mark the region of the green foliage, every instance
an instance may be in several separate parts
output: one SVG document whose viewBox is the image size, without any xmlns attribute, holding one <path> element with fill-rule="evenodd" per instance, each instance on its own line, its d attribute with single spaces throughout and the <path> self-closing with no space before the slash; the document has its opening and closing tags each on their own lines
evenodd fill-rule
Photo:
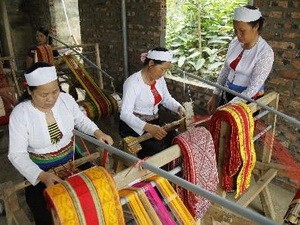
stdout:
<svg viewBox="0 0 300 225">
<path fill-rule="evenodd" d="M 167 22 L 166 43 L 167 47 L 175 53 L 176 59 L 175 67 L 198 75 L 210 80 L 215 80 L 224 62 L 229 42 L 233 39 L 233 28 L 232 24 L 234 8 L 245 4 L 249 1 L 243 0 L 167 0 Z"/>
</svg>

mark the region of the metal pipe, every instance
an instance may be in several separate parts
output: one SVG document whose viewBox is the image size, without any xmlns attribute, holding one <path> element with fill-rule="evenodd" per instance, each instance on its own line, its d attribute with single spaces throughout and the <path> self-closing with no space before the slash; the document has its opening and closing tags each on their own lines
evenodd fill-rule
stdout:
<svg viewBox="0 0 300 225">
<path fill-rule="evenodd" d="M 202 82 L 218 88 L 224 91 L 228 92 L 232 94 L 248 101 L 256 104 L 262 108 L 263 108 L 285 119 L 298 127 L 300 127 L 300 121 L 293 117 L 287 115 L 274 109 L 273 107 L 270 107 L 259 102 L 250 98 L 239 93 L 229 89 L 211 81 L 206 80 L 200 77 L 182 70 L 178 69 L 177 70 L 177 71 L 185 76 L 187 76 L 200 81 Z"/>
<path fill-rule="evenodd" d="M 124 72 L 125 80 L 128 76 L 128 49 L 127 32 L 127 28 L 126 11 L 126 4 L 125 0 L 122 0 L 122 24 L 123 48 L 124 66 Z"/>
<path fill-rule="evenodd" d="M 272 127 L 272 125 L 270 125 L 267 127 L 259 133 L 258 134 L 254 136 L 253 140 L 256 141 L 257 140 L 262 136 L 268 132 Z"/>
<path fill-rule="evenodd" d="M 254 118 L 255 121 L 260 119 L 266 115 L 270 113 L 271 112 L 264 110 L 266 111 L 264 111 L 260 113 L 256 116 Z"/>
<path fill-rule="evenodd" d="M 166 171 L 156 167 L 146 162 L 142 162 L 141 165 L 144 168 L 165 178 L 178 185 L 179 185 L 188 190 L 198 194 L 231 210 L 232 211 L 237 213 L 247 218 L 260 224 L 267 225 L 278 225 L 278 223 L 255 212 L 251 210 L 230 201 L 222 197 L 208 191 L 181 178 L 170 173 Z M 107 150 L 108 151 L 134 163 L 138 162 L 140 159 L 136 157 L 107 144 L 103 142 L 101 142 L 94 138 L 81 132 L 74 130 L 74 134 L 75 134 L 85 139 L 94 144 Z"/>
<path fill-rule="evenodd" d="M 85 60 L 93 66 L 99 70 L 112 81 L 115 79 L 107 73 L 94 63 L 81 53 L 74 48 L 65 43 L 58 39 L 54 36 L 50 34 L 48 35 L 50 36 L 55 40 L 59 42 L 65 46 L 66 47 L 77 53 L 79 55 Z"/>
</svg>

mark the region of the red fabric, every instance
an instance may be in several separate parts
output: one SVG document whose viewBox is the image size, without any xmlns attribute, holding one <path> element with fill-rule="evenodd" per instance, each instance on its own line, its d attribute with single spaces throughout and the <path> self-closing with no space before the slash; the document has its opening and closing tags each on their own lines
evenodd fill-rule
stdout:
<svg viewBox="0 0 300 225">
<path fill-rule="evenodd" d="M 226 150 L 224 156 L 224 165 L 223 172 L 222 187 L 226 192 L 230 192 L 234 190 L 234 183 L 233 176 L 238 172 L 242 162 L 240 154 L 238 147 L 238 141 L 236 140 L 238 137 L 237 129 L 234 127 L 235 121 L 233 117 L 227 112 L 222 110 L 218 110 L 213 116 L 209 122 L 208 127 L 213 137 L 216 153 L 218 155 L 220 131 L 221 125 L 222 120 L 226 121 L 230 124 L 229 127 L 229 134 L 227 140 L 226 146 Z"/>
<path fill-rule="evenodd" d="M 153 95 L 154 99 L 154 105 L 156 105 L 160 103 L 162 99 L 161 95 L 160 95 L 155 86 L 156 82 L 155 80 L 154 84 L 152 84 L 150 88 L 151 88 L 151 91 Z"/>
<path fill-rule="evenodd" d="M 204 127 L 197 127 L 187 131 L 175 137 L 172 144 L 177 144 L 180 146 L 182 157 L 182 175 L 184 179 L 210 192 L 216 192 L 218 181 L 219 183 L 218 176 L 216 158 L 213 140 L 211 135 L 208 130 Z M 189 210 L 192 216 L 196 219 L 202 218 L 208 208 L 210 204 L 209 200 L 194 193 L 186 190 L 179 186 L 176 188 L 177 192 Z M 179 163 L 178 160 L 171 163 L 173 168 Z"/>
<path fill-rule="evenodd" d="M 87 183 L 83 180 L 81 176 L 73 176 L 68 179 L 68 182 L 72 187 L 75 192 L 80 205 L 83 206 L 89 206 L 87 207 L 81 207 L 84 215 L 85 221 L 87 225 L 99 225 L 100 223 L 98 219 L 97 212 L 94 201 L 88 186 L 87 187 Z"/>
<path fill-rule="evenodd" d="M 54 58 L 52 49 L 50 45 L 46 44 L 44 45 L 40 45 L 36 47 L 36 51 L 37 57 L 38 62 L 46 62 L 52 65 L 54 65 Z"/>
<path fill-rule="evenodd" d="M 243 193 L 246 189 L 247 188 L 246 181 L 247 177 L 246 177 L 251 169 L 251 164 L 253 161 L 250 149 L 251 149 L 251 142 L 249 139 L 248 141 L 244 141 L 246 152 L 245 150 L 246 157 L 244 161 L 243 159 L 243 166 L 245 171 L 246 172 L 242 174 L 243 176 L 242 181 L 240 185 L 240 192 Z M 243 122 L 243 126 L 244 126 L 243 130 L 244 134 L 243 133 L 244 138 L 246 138 L 250 137 L 250 126 L 248 116 L 244 109 L 240 106 L 232 104 L 230 107 L 234 108 L 239 114 Z"/>
<path fill-rule="evenodd" d="M 234 60 L 230 63 L 230 67 L 234 70 L 236 69 L 236 67 L 241 59 L 244 52 L 244 48 L 235 60 Z"/>
<path fill-rule="evenodd" d="M 14 91 L 12 87 L 2 87 L 4 88 L 0 88 L 0 98 L 2 99 L 5 112 L 5 115 L 0 115 L 0 125 L 3 125 L 8 124 L 9 120 L 9 116 L 11 112 L 12 111 L 15 104 L 16 104 L 16 100 Z"/>
<path fill-rule="evenodd" d="M 250 174 L 251 177 L 252 167 L 253 163 L 255 163 L 256 156 L 251 154 L 251 147 L 253 143 L 253 138 L 250 134 L 250 128 L 249 121 L 250 119 L 244 109 L 240 105 L 231 104 L 225 107 L 230 108 L 234 110 L 237 114 L 239 120 L 243 127 L 241 133 L 239 133 L 238 122 L 231 113 L 227 111 L 223 108 L 214 113 L 210 121 L 209 120 L 208 128 L 212 134 L 215 146 L 217 152 L 219 148 L 220 132 L 221 124 L 223 121 L 227 122 L 229 126 L 228 135 L 226 142 L 224 157 L 224 165 L 223 170 L 222 185 L 223 189 L 227 192 L 231 192 L 235 190 L 236 186 L 236 178 L 242 171 L 242 177 L 239 185 L 237 183 L 239 192 L 242 193 L 246 190 L 247 186 L 247 179 Z M 241 151 L 245 154 L 245 159 L 242 160 Z M 241 150 L 240 141 L 243 140 L 243 147 Z M 240 139 L 241 136 L 244 139 Z"/>
</svg>

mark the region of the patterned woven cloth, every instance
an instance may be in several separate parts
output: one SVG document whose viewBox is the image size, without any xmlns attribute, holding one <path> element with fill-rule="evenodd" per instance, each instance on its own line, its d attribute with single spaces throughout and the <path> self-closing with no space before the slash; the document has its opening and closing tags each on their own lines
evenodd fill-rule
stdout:
<svg viewBox="0 0 300 225">
<path fill-rule="evenodd" d="M 175 137 L 172 144 L 177 144 L 180 146 L 182 157 L 182 175 L 184 179 L 196 185 L 198 185 L 204 189 L 211 192 L 216 192 L 217 188 L 218 180 L 217 166 L 214 146 L 213 141 L 211 135 L 208 130 L 204 127 L 197 127 L 187 131 Z M 209 200 L 202 197 L 192 192 L 186 190 L 180 187 L 177 187 L 177 192 L 183 200 L 193 217 L 197 220 L 203 217 L 208 208 L 210 204 Z M 171 163 L 171 167 L 174 167 L 180 163 L 178 160 Z"/>
<path fill-rule="evenodd" d="M 36 46 L 35 52 L 35 62 L 44 62 L 48 63 L 52 65 L 54 65 L 54 58 L 52 49 L 50 45 L 46 44 L 44 45 L 42 45 Z"/>
<path fill-rule="evenodd" d="M 112 114 L 112 105 L 110 101 L 107 97 L 106 95 L 99 87 L 95 82 L 88 72 L 86 71 L 84 67 L 78 60 L 74 55 L 65 55 L 62 57 L 75 76 L 87 93 L 89 97 L 93 102 L 97 108 L 99 112 L 98 116 L 106 117 Z"/>
<path fill-rule="evenodd" d="M 53 219 L 61 224 L 66 225 L 121 225 L 125 224 L 121 205 L 117 189 L 113 179 L 109 173 L 102 167 L 93 167 L 83 172 L 71 177 L 59 184 L 46 188 L 44 194 L 49 206 L 53 213 Z"/>
<path fill-rule="evenodd" d="M 208 127 L 213 137 L 215 148 L 218 153 L 219 147 L 219 141 L 221 133 L 220 133 L 222 122 L 226 122 L 229 126 L 229 133 L 226 140 L 224 159 L 224 163 L 222 179 L 222 187 L 227 192 L 231 192 L 236 190 L 236 198 L 239 196 L 249 187 L 250 183 L 251 174 L 256 162 L 256 154 L 254 148 L 254 143 L 253 139 L 254 131 L 254 122 L 251 110 L 248 105 L 242 102 L 228 105 L 216 111 L 209 122 Z"/>
</svg>

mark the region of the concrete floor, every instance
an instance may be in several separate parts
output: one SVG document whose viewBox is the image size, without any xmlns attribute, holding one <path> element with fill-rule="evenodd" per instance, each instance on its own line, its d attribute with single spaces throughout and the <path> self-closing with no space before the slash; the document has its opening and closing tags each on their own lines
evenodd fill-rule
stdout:
<svg viewBox="0 0 300 225">
<path fill-rule="evenodd" d="M 1 170 L 0 175 L 0 184 L 11 180 L 16 183 L 23 180 L 22 176 L 14 169 L 8 160 L 7 157 L 8 132 L 6 127 L 0 127 L 0 166 Z M 294 195 L 292 192 L 281 188 L 273 184 L 270 185 L 271 194 L 273 201 L 277 217 L 276 221 L 281 225 L 283 221 L 283 217 Z M 105 132 L 111 135 L 115 141 L 115 145 L 117 148 L 120 138 L 118 134 L 118 117 L 116 116 L 99 122 L 98 124 L 101 129 Z M 250 208 L 261 214 L 261 206 L 258 198 L 251 203 Z M 220 219 L 224 219 L 225 214 L 217 215 L 214 211 L 209 210 L 205 217 L 206 219 L 205 221 L 212 216 Z M 29 211 L 24 200 L 24 196 L 22 191 L 20 191 L 19 196 L 20 196 L 19 200 L 24 208 L 26 213 L 30 216 Z M 0 225 L 6 225 L 5 216 L 1 214 L 0 219 Z M 241 225 L 232 218 L 229 223 L 232 224 Z M 254 224 L 253 222 L 249 222 L 249 224 Z M 208 221 L 205 225 L 209 224 Z"/>
</svg>

